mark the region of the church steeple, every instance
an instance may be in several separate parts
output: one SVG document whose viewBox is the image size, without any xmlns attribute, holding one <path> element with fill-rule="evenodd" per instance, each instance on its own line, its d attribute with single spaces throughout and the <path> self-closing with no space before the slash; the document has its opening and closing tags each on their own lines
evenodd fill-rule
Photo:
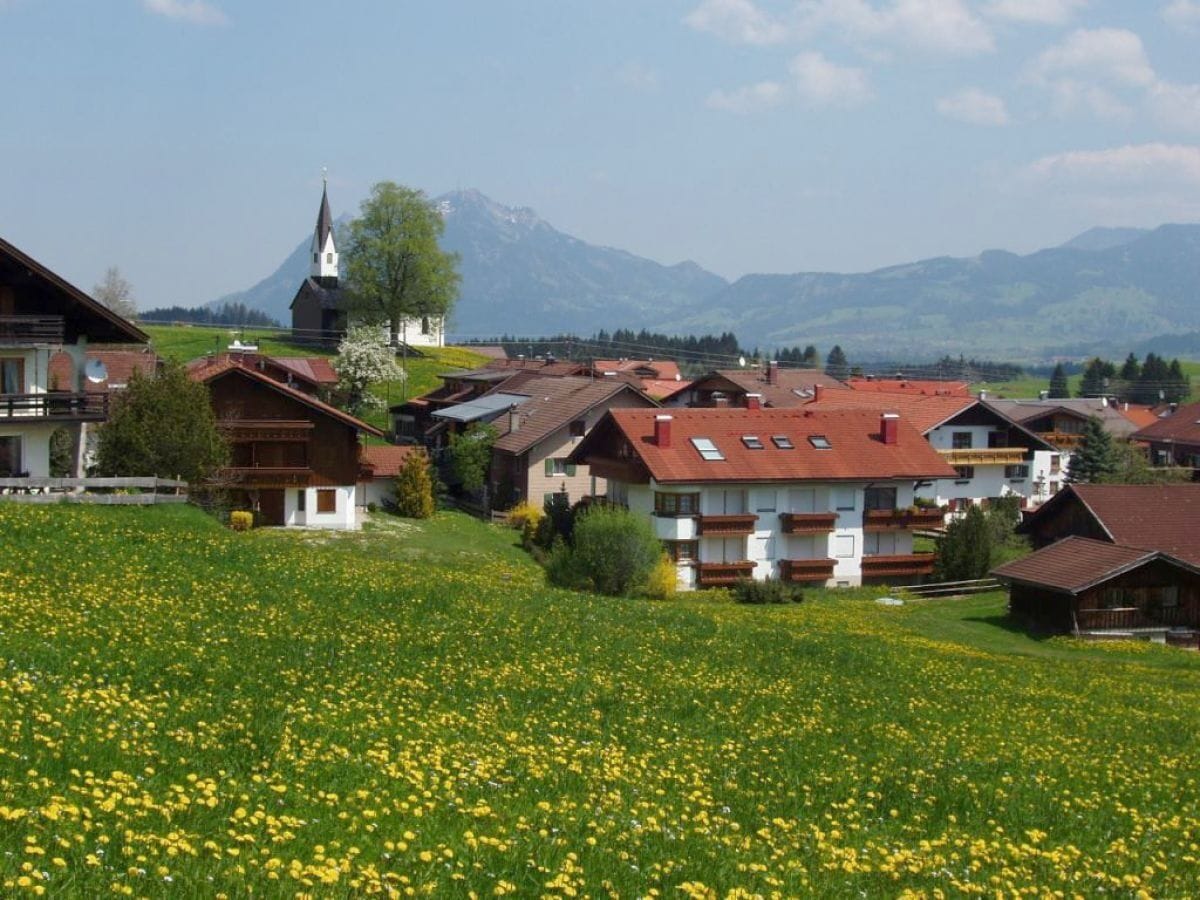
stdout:
<svg viewBox="0 0 1200 900">
<path fill-rule="evenodd" d="M 323 192 L 315 229 L 311 250 L 312 254 L 311 276 L 320 279 L 329 279 L 336 282 L 338 275 L 338 255 L 334 241 L 333 224 L 327 193 L 327 176 L 323 176 Z"/>
</svg>

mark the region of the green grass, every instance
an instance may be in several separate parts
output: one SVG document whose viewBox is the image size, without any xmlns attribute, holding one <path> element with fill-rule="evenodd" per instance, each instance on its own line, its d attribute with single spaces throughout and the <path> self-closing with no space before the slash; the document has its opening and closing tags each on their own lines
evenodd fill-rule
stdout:
<svg viewBox="0 0 1200 900">
<path fill-rule="evenodd" d="M 784 896 L 1015 895 L 1194 896 L 1199 888 L 1200 657 L 1182 651 L 1037 639 L 1007 626 L 1002 595 L 881 607 L 869 601 L 876 591 L 810 592 L 806 603 L 784 607 L 743 607 L 701 598 L 662 603 L 601 598 L 549 589 L 509 532 L 446 512 L 424 524 L 377 516 L 361 534 L 229 532 L 189 509 L 0 506 L 0 881 L 8 894 L 40 886 L 57 895 L 350 896 L 387 888 L 439 896 Z"/>
<path fill-rule="evenodd" d="M 980 382 L 971 384 L 973 390 L 987 390 L 992 396 L 1014 399 L 1029 399 L 1038 397 L 1039 392 L 1049 388 L 1049 376 L 1045 377 L 1025 377 L 1002 382 Z M 1191 382 L 1191 398 L 1200 397 L 1200 362 L 1180 360 L 1181 369 Z M 1082 380 L 1082 374 L 1068 375 L 1068 383 L 1072 397 L 1076 396 Z M 1122 360 L 1117 360 L 1118 365 Z"/>
</svg>

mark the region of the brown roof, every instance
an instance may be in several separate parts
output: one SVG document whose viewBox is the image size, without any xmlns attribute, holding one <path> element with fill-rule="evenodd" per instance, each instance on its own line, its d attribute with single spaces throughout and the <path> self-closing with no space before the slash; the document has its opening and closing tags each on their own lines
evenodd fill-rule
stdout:
<svg viewBox="0 0 1200 900">
<path fill-rule="evenodd" d="M 406 445 L 369 445 L 363 447 L 360 456 L 360 462 L 363 467 L 370 470 L 369 477 L 378 478 L 395 478 L 406 460 L 413 455 L 424 455 L 424 449 L 418 446 Z"/>
<path fill-rule="evenodd" d="M 820 370 L 807 368 L 779 368 L 774 385 L 769 382 L 767 373 L 758 369 L 726 369 L 713 371 L 694 382 L 693 387 L 702 390 L 723 390 L 720 381 L 726 381 L 743 393 L 760 393 L 765 406 L 779 408 L 800 406 L 810 400 L 813 386 L 818 384 L 825 388 L 841 391 L 846 389 L 844 384 Z"/>
<path fill-rule="evenodd" d="M 622 381 L 576 377 L 531 377 L 525 372 L 506 381 L 489 393 L 507 393 L 527 395 L 531 398 L 517 407 L 519 427 L 516 432 L 510 431 L 510 416 L 502 415 L 492 423 L 499 436 L 494 445 L 495 449 L 514 454 L 523 453 L 551 434 L 600 405 L 611 401 L 624 392 L 643 399 L 647 406 L 658 406 L 634 386 Z"/>
<path fill-rule="evenodd" d="M 1133 439 L 1142 441 L 1163 442 L 1167 441 L 1179 443 L 1200 445 L 1200 402 L 1178 406 L 1173 414 L 1158 419 L 1152 424 L 1142 428 L 1133 435 Z"/>
<path fill-rule="evenodd" d="M 97 383 L 84 378 L 83 382 L 84 390 L 91 393 L 102 393 L 115 389 L 121 389 L 127 386 L 135 370 L 150 376 L 156 371 L 160 358 L 146 347 L 133 350 L 87 350 L 86 361 L 100 361 L 107 371 L 107 378 Z M 63 387 L 71 382 L 74 370 L 73 361 L 65 354 L 56 354 L 50 359 L 49 370 L 51 382 Z"/>
<path fill-rule="evenodd" d="M 504 358 L 491 360 L 482 367 L 486 370 L 525 370 L 534 371 L 541 375 L 550 376 L 568 376 L 581 374 L 587 370 L 587 365 L 579 362 L 541 359 L 521 359 Z"/>
<path fill-rule="evenodd" d="M 593 360 L 592 367 L 595 372 L 603 372 L 608 371 L 637 374 L 639 370 L 647 370 L 653 373 L 644 377 L 650 379 L 673 380 L 681 373 L 677 362 L 670 360 L 628 359 Z"/>
<path fill-rule="evenodd" d="M 894 378 L 852 377 L 845 384 L 852 389 L 860 391 L 873 391 L 952 396 L 970 396 L 970 388 L 967 382 Z"/>
<path fill-rule="evenodd" d="M 900 420 L 896 444 L 882 443 L 880 414 L 861 411 L 814 412 L 794 409 L 688 408 L 671 410 L 670 446 L 660 447 L 654 439 L 657 410 L 614 409 L 572 455 L 581 461 L 606 438 L 602 432 L 614 427 L 629 444 L 650 475 L 657 481 L 686 483 L 731 481 L 864 480 L 900 478 L 926 479 L 954 477 L 954 471 L 911 424 Z M 705 461 L 692 443 L 693 439 L 709 438 L 725 459 Z M 776 435 L 789 437 L 793 449 L 779 449 L 771 438 Z M 818 449 L 809 438 L 825 436 L 831 449 Z M 742 437 L 757 436 L 763 449 L 750 449 Z"/>
<path fill-rule="evenodd" d="M 1107 402 L 1102 398 L 1068 398 L 1040 400 L 1012 400 L 999 398 L 986 400 L 988 404 L 1013 420 L 1023 424 L 1057 413 L 1083 420 L 1093 417 L 1099 418 L 1105 430 L 1116 437 L 1125 438 L 1130 437 L 1137 427 L 1132 420 L 1121 412 L 1119 403 Z"/>
<path fill-rule="evenodd" d="M 1162 551 L 1200 565 L 1200 484 L 1132 485 L 1109 485 L 1071 484 L 1030 516 L 1030 526 L 1075 496 L 1087 508 L 1114 543 L 1146 550 Z"/>
<path fill-rule="evenodd" d="M 382 437 L 383 433 L 378 429 L 341 410 L 265 375 L 233 358 L 230 358 L 215 364 L 191 370 L 189 376 L 192 380 L 207 383 L 226 374 L 233 372 L 265 385 L 288 397 L 296 400 L 318 412 L 334 418 L 360 431 Z"/>
<path fill-rule="evenodd" d="M 324 357 L 289 357 L 273 356 L 268 358 L 278 365 L 318 385 L 332 385 L 338 382 L 338 376 L 329 359 Z"/>
<path fill-rule="evenodd" d="M 1165 553 L 1103 542 L 1076 536 L 1070 536 L 1030 555 L 992 570 L 992 575 L 1000 579 L 1034 585 L 1074 595 L 1155 560 L 1161 559 L 1190 571 L 1200 571 L 1193 566 Z"/>
</svg>

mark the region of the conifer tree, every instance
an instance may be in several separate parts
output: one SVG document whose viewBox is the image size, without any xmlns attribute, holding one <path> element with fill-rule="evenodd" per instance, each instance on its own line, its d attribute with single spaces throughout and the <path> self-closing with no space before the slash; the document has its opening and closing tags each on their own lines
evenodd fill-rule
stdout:
<svg viewBox="0 0 1200 900">
<path fill-rule="evenodd" d="M 840 345 L 835 345 L 830 351 L 827 357 L 824 371 L 827 375 L 840 380 L 846 379 L 850 375 L 850 370 L 846 356 Z"/>
<path fill-rule="evenodd" d="M 1136 356 L 1131 352 L 1127 357 L 1120 370 L 1118 376 L 1121 380 L 1131 385 L 1139 379 L 1141 372 L 1141 368 Z"/>
<path fill-rule="evenodd" d="M 1091 417 L 1088 421 L 1078 447 L 1071 459 L 1067 479 L 1071 483 L 1098 483 L 1110 478 L 1118 469 L 1119 463 L 1110 435 L 1105 431 L 1099 418 Z"/>
<path fill-rule="evenodd" d="M 1063 366 L 1060 362 L 1055 367 L 1051 376 L 1049 387 L 1049 398 L 1067 398 L 1070 396 L 1067 376 Z"/>
<path fill-rule="evenodd" d="M 1180 403 L 1187 399 L 1190 393 L 1190 385 L 1189 380 L 1182 370 L 1179 360 L 1177 358 L 1172 360 L 1168 370 L 1168 384 L 1165 390 L 1165 400 L 1170 403 Z"/>
<path fill-rule="evenodd" d="M 993 531 L 982 508 L 972 504 L 963 517 L 956 519 L 949 524 L 943 537 L 939 540 L 934 575 L 934 581 L 963 581 L 986 577 L 991 567 Z"/>
<path fill-rule="evenodd" d="M 1098 397 L 1103 396 L 1106 390 L 1105 380 L 1115 373 L 1115 369 L 1112 365 L 1098 358 L 1092 358 L 1084 369 L 1082 380 L 1079 389 L 1078 396 L 1082 398 Z"/>
<path fill-rule="evenodd" d="M 423 452 L 413 452 L 404 461 L 395 479 L 395 489 L 398 514 L 405 517 L 422 519 L 431 517 L 436 509 L 433 494 L 433 482 L 429 469 L 429 462 Z"/>
</svg>

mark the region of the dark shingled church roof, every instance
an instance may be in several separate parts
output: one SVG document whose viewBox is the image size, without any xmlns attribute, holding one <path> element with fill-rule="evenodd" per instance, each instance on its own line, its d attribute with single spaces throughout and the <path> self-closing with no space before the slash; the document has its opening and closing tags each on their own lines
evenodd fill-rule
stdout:
<svg viewBox="0 0 1200 900">
<path fill-rule="evenodd" d="M 298 300 L 303 296 L 313 295 L 319 303 L 321 309 L 334 310 L 341 308 L 342 290 L 336 278 L 308 276 L 298 290 L 289 308 L 293 308 Z"/>
<path fill-rule="evenodd" d="M 316 228 L 316 233 L 318 240 L 318 250 L 323 250 L 327 239 L 333 228 L 333 222 L 327 195 L 327 185 L 323 190 L 321 205 L 319 211 Z"/>
</svg>

